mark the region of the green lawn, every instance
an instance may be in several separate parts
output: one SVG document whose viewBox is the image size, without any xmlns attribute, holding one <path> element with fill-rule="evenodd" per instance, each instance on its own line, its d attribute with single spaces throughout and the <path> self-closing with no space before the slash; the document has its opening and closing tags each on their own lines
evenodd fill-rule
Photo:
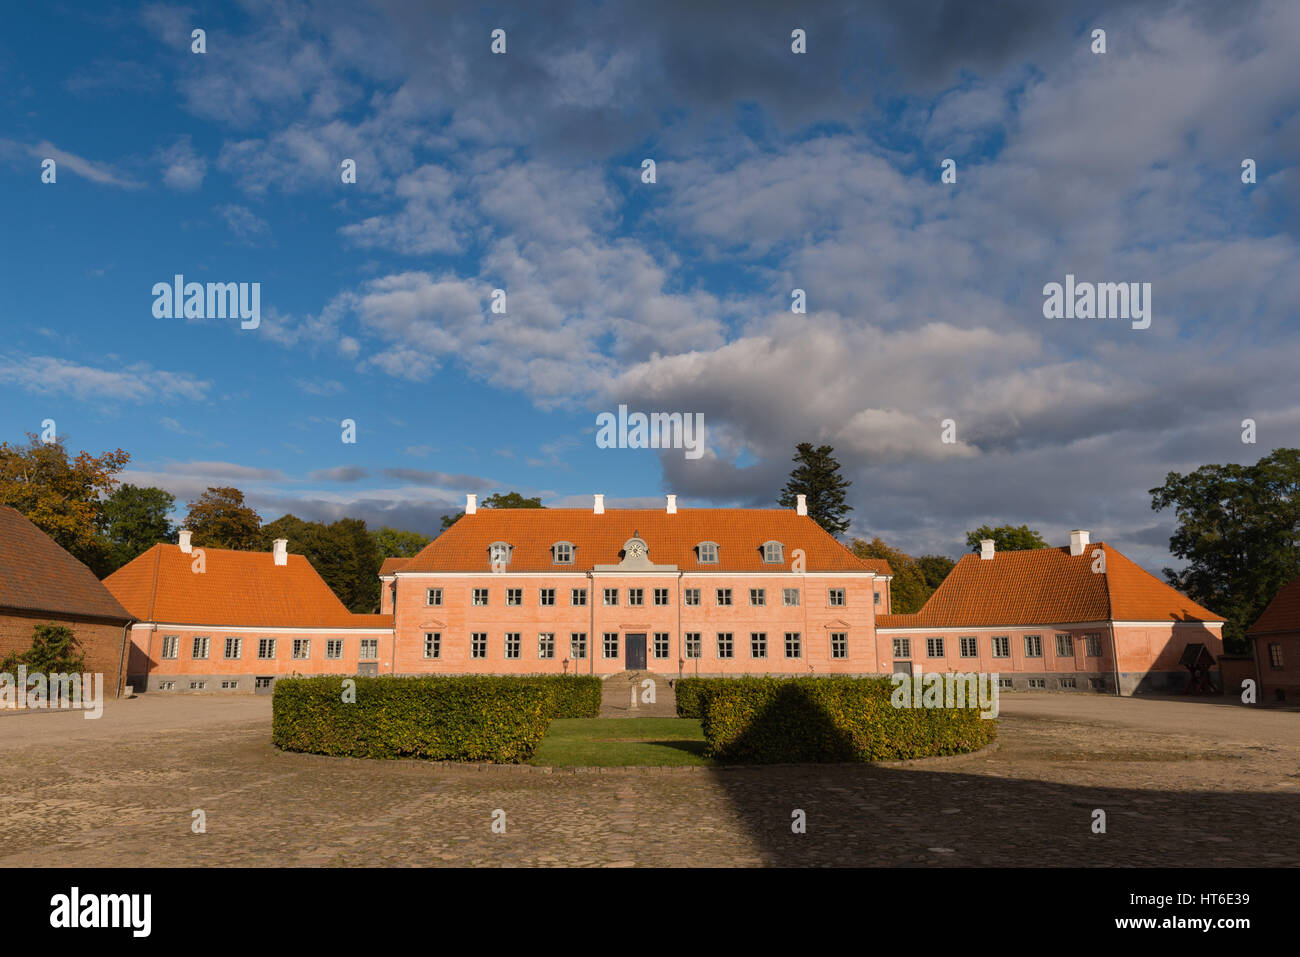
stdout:
<svg viewBox="0 0 1300 957">
<path fill-rule="evenodd" d="M 539 766 L 656 766 L 709 765 L 714 763 L 703 756 L 705 744 L 699 721 L 694 719 L 668 718 L 557 719 L 552 722 L 540 747 L 530 763 Z"/>
</svg>

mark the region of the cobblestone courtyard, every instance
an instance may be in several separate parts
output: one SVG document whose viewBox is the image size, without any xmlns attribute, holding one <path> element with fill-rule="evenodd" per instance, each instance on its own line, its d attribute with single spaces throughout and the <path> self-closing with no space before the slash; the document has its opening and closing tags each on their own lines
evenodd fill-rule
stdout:
<svg viewBox="0 0 1300 957">
<path fill-rule="evenodd" d="M 2 866 L 453 865 L 631 866 L 860 865 L 1277 865 L 1300 866 L 1300 712 L 1255 710 L 1220 701 L 1031 694 L 1004 697 L 1000 743 L 983 754 L 889 766 L 565 770 L 378 762 L 278 753 L 269 745 L 269 697 L 147 697 L 107 704 L 103 719 L 88 722 L 81 714 L 0 714 L 0 858 Z M 791 833 L 793 810 L 807 812 L 807 834 Z M 1107 833 L 1091 833 L 1094 808 L 1106 811 Z M 505 834 L 491 830 L 495 810 L 505 811 Z M 206 816 L 206 833 L 191 832 L 196 809 Z"/>
</svg>

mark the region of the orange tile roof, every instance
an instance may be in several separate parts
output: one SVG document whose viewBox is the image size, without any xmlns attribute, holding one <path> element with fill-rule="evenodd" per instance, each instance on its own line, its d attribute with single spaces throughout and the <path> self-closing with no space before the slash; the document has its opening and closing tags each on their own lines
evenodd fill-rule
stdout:
<svg viewBox="0 0 1300 957">
<path fill-rule="evenodd" d="M 392 615 L 361 615 L 350 613 L 303 555 L 290 554 L 285 566 L 275 566 L 272 552 L 248 552 L 204 547 L 205 572 L 199 574 L 191 569 L 197 555 L 183 553 L 177 545 L 157 544 L 104 580 L 104 584 L 133 615 L 146 622 L 242 627 L 393 628 Z"/>
<path fill-rule="evenodd" d="M 380 571 L 380 576 L 385 576 L 389 575 L 405 566 L 410 559 L 401 557 L 390 557 L 383 560 Z"/>
<path fill-rule="evenodd" d="M 1079 556 L 1070 556 L 1068 547 L 999 552 L 989 561 L 976 554 L 965 554 L 918 613 L 877 616 L 878 628 L 946 628 L 1057 624 L 1098 621 L 1222 621 L 1222 617 L 1211 612 L 1145 571 L 1112 547 L 1099 542 L 1089 544 Z M 1100 547 L 1105 555 L 1105 572 L 1093 573 L 1094 551 Z"/>
<path fill-rule="evenodd" d="M 559 508 L 555 509 L 481 509 L 460 519 L 407 563 L 403 572 L 490 571 L 489 546 L 499 540 L 514 546 L 508 571 L 588 571 L 598 564 L 619 564 L 622 547 L 636 533 L 647 543 L 650 562 L 676 566 L 682 571 L 755 572 L 789 569 L 794 548 L 804 549 L 808 572 L 845 571 L 891 574 L 887 561 L 859 558 L 807 516 L 800 516 L 793 510 L 759 509 L 680 509 L 673 515 L 662 509 L 609 509 L 598 515 L 590 509 Z M 573 565 L 554 565 L 550 547 L 558 542 L 569 542 L 576 546 Z M 764 564 L 761 546 L 770 539 L 784 544 L 784 565 Z M 698 563 L 694 547 L 705 540 L 719 545 L 719 562 L 711 564 Z"/>
<path fill-rule="evenodd" d="M 64 549 L 18 511 L 8 506 L 0 506 L 0 607 L 23 611 L 101 618 L 124 623 L 132 617 L 89 568 Z"/>
<path fill-rule="evenodd" d="M 1300 577 L 1284 586 L 1269 603 L 1259 618 L 1247 631 L 1248 635 L 1265 634 L 1283 632 L 1300 631 Z"/>
</svg>

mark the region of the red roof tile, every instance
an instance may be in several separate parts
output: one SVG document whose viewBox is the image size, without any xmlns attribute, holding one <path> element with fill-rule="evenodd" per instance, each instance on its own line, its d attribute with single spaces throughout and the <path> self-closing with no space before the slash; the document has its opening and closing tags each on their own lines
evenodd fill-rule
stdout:
<svg viewBox="0 0 1300 957">
<path fill-rule="evenodd" d="M 132 617 L 88 567 L 71 555 L 19 512 L 9 506 L 0 506 L 0 607 L 16 610 L 91 617 L 126 622 Z"/>
<path fill-rule="evenodd" d="M 1296 631 L 1300 631 L 1300 577 L 1284 586 L 1269 603 L 1257 621 L 1248 629 L 1247 634 L 1252 635 Z"/>
<path fill-rule="evenodd" d="M 380 571 L 380 576 L 385 576 L 389 575 L 405 566 L 410 559 L 401 557 L 390 557 L 383 560 Z"/>
<path fill-rule="evenodd" d="M 1099 542 L 1089 544 L 1079 556 L 1070 556 L 1068 547 L 999 552 L 989 561 L 976 554 L 965 554 L 918 613 L 877 616 L 879 628 L 989 627 L 1099 621 L 1219 621 L 1223 619 L 1146 572 L 1112 547 Z M 1105 572 L 1092 571 L 1098 547 L 1105 553 Z"/>
<path fill-rule="evenodd" d="M 610 509 L 599 515 L 588 509 L 482 509 L 457 521 L 407 563 L 403 572 L 490 571 L 489 546 L 498 541 L 513 545 L 509 571 L 586 571 L 599 564 L 619 564 L 624 544 L 637 533 L 647 544 L 651 563 L 676 566 L 682 571 L 755 572 L 789 569 L 794 548 L 804 549 L 808 571 L 849 571 L 891 574 L 887 561 L 860 559 L 807 516 L 800 516 L 792 509 L 680 509 L 673 515 L 662 509 Z M 551 545 L 566 541 L 576 546 L 573 565 L 555 565 L 552 560 Z M 761 546 L 771 539 L 784 544 L 784 565 L 764 564 Z M 705 540 L 718 544 L 719 562 L 701 564 L 694 547 Z"/>
<path fill-rule="evenodd" d="M 106 587 L 140 620 L 160 623 L 263 627 L 393 628 L 392 615 L 361 615 L 350 613 L 303 555 L 290 554 L 285 566 L 275 566 L 272 552 L 247 552 L 205 547 L 203 573 L 192 571 L 196 553 L 184 554 L 177 545 L 156 545 L 103 581 Z"/>
</svg>

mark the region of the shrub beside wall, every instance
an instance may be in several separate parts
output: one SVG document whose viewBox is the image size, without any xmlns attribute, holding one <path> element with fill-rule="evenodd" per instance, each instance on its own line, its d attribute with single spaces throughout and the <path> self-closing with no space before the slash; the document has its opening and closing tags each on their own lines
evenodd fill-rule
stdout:
<svg viewBox="0 0 1300 957">
<path fill-rule="evenodd" d="M 687 693 L 697 699 L 708 755 L 723 761 L 741 763 L 851 762 L 904 759 L 970 752 L 986 746 L 996 735 L 996 720 L 981 719 L 978 708 L 896 708 L 891 705 L 892 681 L 887 678 L 740 678 L 711 680 Z"/>
<path fill-rule="evenodd" d="M 677 716 L 684 718 L 702 718 L 700 703 L 708 688 L 721 682 L 729 682 L 739 679 L 721 678 L 705 678 L 688 677 L 677 680 L 674 686 Z"/>
<path fill-rule="evenodd" d="M 518 763 L 530 758 L 541 742 L 556 706 L 556 692 L 528 680 L 472 676 L 404 678 L 400 677 L 326 677 L 281 679 L 273 692 L 272 742 L 278 749 L 331 755 L 378 758 L 416 757 L 437 760 Z M 343 680 L 355 681 L 355 703 L 344 703 Z"/>
</svg>

